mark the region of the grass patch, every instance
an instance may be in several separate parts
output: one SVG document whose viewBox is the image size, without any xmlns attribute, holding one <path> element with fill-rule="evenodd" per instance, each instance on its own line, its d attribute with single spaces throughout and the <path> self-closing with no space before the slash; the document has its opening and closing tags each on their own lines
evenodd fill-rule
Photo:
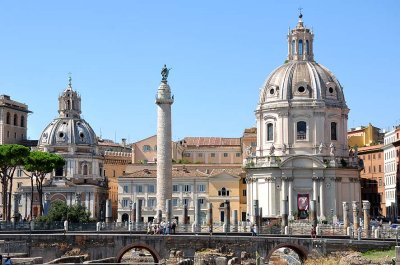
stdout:
<svg viewBox="0 0 400 265">
<path fill-rule="evenodd" d="M 381 260 L 387 258 L 389 259 L 387 260 L 391 260 L 392 257 L 395 257 L 395 248 L 393 247 L 387 250 L 372 250 L 362 253 L 362 257 L 370 259 L 373 261 L 377 260 Z"/>
</svg>

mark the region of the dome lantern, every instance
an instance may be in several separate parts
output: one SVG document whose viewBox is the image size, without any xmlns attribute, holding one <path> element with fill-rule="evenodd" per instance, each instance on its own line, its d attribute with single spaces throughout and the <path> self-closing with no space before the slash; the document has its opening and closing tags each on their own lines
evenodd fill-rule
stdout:
<svg viewBox="0 0 400 265">
<path fill-rule="evenodd" d="M 300 11 L 299 19 L 297 24 L 295 28 L 289 31 L 288 36 L 288 60 L 303 61 L 314 61 L 313 52 L 313 39 L 314 35 L 311 30 L 305 27 L 303 21 L 302 17 L 304 17 Z"/>
<path fill-rule="evenodd" d="M 69 81 L 68 86 L 58 98 L 59 102 L 59 108 L 58 113 L 59 111 L 60 118 L 80 118 L 81 110 L 81 98 L 79 94 L 75 91 L 72 88 L 72 79 L 70 75 L 69 77 Z"/>
</svg>

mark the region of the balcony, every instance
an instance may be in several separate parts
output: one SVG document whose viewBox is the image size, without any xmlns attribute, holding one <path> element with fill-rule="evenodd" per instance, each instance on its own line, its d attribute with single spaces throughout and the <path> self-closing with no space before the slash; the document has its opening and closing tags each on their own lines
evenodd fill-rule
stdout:
<svg viewBox="0 0 400 265">
<path fill-rule="evenodd" d="M 315 155 L 313 156 L 308 156 L 311 158 L 317 159 L 321 162 L 328 168 L 356 168 L 360 170 L 364 167 L 358 158 L 333 156 L 325 156 Z M 249 157 L 243 160 L 243 168 L 251 168 L 280 167 L 281 164 L 288 159 L 292 158 L 294 156 L 264 156 L 260 157 Z"/>
</svg>

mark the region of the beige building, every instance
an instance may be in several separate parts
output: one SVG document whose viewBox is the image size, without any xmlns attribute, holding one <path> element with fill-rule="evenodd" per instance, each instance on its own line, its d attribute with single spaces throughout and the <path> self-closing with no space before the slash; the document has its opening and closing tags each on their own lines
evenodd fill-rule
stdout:
<svg viewBox="0 0 400 265">
<path fill-rule="evenodd" d="M 108 183 L 108 198 L 111 202 L 112 214 L 112 220 L 117 220 L 118 216 L 118 181 L 117 177 L 125 174 L 125 171 L 128 164 L 131 164 L 132 158 L 132 152 L 130 146 L 126 144 L 126 140 L 122 138 L 122 143 L 114 143 L 113 141 L 100 139 L 98 142 L 99 144 L 99 149 L 104 156 L 104 175 L 107 179 Z"/>
<path fill-rule="evenodd" d="M 207 203 L 212 203 L 213 209 L 213 219 L 215 223 L 219 223 L 224 222 L 225 218 L 222 207 L 225 200 L 230 200 L 231 214 L 233 216 L 233 211 L 237 210 L 239 221 L 246 219 L 246 207 L 245 200 L 241 200 L 243 172 L 241 168 L 224 165 L 189 164 L 185 165 L 179 164 L 174 164 L 172 172 L 172 194 L 173 216 L 179 222 L 183 222 L 183 205 L 188 205 L 189 222 L 194 220 L 194 209 L 196 199 L 200 200 L 201 210 L 201 221 L 205 221 L 207 209 Z M 157 200 L 156 191 L 156 171 L 155 166 L 147 165 L 147 167 L 137 171 L 123 175 L 118 178 L 118 206 L 118 221 L 128 221 L 132 216 L 132 203 L 138 200 L 142 200 L 143 211 L 142 212 L 143 222 L 152 221 L 156 213 L 156 204 Z"/>
<path fill-rule="evenodd" d="M 0 144 L 10 144 L 21 143 L 27 139 L 27 122 L 28 114 L 32 112 L 29 110 L 27 105 L 13 100 L 7 95 L 0 95 Z"/>
</svg>

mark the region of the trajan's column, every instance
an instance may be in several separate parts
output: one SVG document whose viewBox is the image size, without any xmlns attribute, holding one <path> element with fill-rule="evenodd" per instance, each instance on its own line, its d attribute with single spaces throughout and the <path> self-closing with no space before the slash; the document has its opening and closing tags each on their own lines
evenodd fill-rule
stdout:
<svg viewBox="0 0 400 265">
<path fill-rule="evenodd" d="M 169 70 L 165 64 L 161 72 L 162 78 L 161 83 L 158 89 L 156 99 L 156 103 L 158 107 L 157 114 L 158 123 L 157 126 L 157 213 L 160 209 L 164 214 L 166 210 L 166 199 L 172 199 L 172 157 L 171 142 L 172 138 L 171 133 L 171 106 L 174 101 L 170 88 L 167 81 Z"/>
</svg>

